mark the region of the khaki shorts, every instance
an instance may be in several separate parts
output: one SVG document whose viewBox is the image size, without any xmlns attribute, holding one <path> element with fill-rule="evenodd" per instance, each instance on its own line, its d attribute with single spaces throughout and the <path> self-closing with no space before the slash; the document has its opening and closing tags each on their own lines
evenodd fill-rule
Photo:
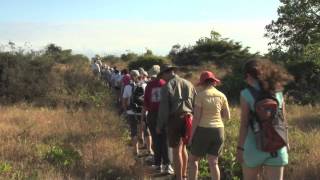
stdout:
<svg viewBox="0 0 320 180">
<path fill-rule="evenodd" d="M 182 137 L 184 136 L 185 132 L 185 128 L 184 119 L 181 117 L 170 117 L 168 123 L 168 142 L 170 147 L 174 147 L 173 148 L 178 146 L 180 142 Z"/>
<path fill-rule="evenodd" d="M 211 128 L 197 127 L 194 135 L 192 139 L 191 148 L 191 154 L 196 155 L 194 156 L 202 157 L 208 154 L 215 156 L 218 156 L 221 152 L 223 147 L 224 139 L 224 129 L 223 127 L 215 128 Z"/>
</svg>

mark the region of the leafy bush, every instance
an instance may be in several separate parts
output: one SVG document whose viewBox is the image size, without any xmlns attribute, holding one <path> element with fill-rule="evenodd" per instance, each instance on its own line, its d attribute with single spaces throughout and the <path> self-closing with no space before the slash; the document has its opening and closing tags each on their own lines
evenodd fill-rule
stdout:
<svg viewBox="0 0 320 180">
<path fill-rule="evenodd" d="M 319 91 L 320 87 L 320 65 L 312 61 L 306 61 L 308 62 L 304 62 L 292 63 L 288 65 L 288 71 L 292 74 L 294 75 L 295 79 L 296 80 L 287 87 L 289 96 L 290 96 L 292 101 L 299 104 L 316 104 L 320 102 L 320 95 Z"/>
<path fill-rule="evenodd" d="M 101 107 L 106 103 L 107 93 L 106 88 L 102 82 L 94 77 L 90 70 L 89 60 L 82 55 L 72 55 L 70 50 L 65 50 L 52 44 L 43 51 L 35 52 L 26 52 L 14 51 L 0 52 L 0 102 L 3 104 L 11 104 L 19 102 L 24 102 L 31 103 L 38 106 L 51 106 L 55 107 L 60 105 L 64 105 L 68 107 L 86 108 L 91 107 Z"/>
<path fill-rule="evenodd" d="M 160 66 L 166 62 L 166 59 L 162 57 L 150 55 L 146 55 L 138 57 L 138 59 L 134 61 L 131 61 L 128 66 L 130 70 L 135 69 L 139 69 L 137 68 L 142 67 L 146 70 L 150 69 L 153 65 L 160 65 Z"/>
<path fill-rule="evenodd" d="M 246 84 L 243 79 L 243 74 L 239 72 L 234 72 L 226 75 L 222 80 L 222 84 L 218 88 L 225 94 L 228 99 L 228 101 L 232 104 L 239 102 L 240 91 L 246 86 Z"/>
<path fill-rule="evenodd" d="M 182 48 L 178 45 L 173 46 L 169 56 L 171 57 L 173 62 L 178 65 L 199 65 L 210 62 L 215 64 L 221 67 L 231 67 L 236 66 L 242 63 L 246 60 L 254 56 L 254 55 L 249 53 L 249 47 L 243 48 L 239 42 L 235 42 L 231 40 L 221 38 L 219 33 L 212 31 L 211 33 L 211 37 L 200 38 L 196 43 L 196 45 Z"/>
<path fill-rule="evenodd" d="M 80 163 L 81 159 L 80 154 L 76 151 L 70 147 L 52 146 L 48 151 L 45 156 L 45 159 L 49 162 L 56 166 L 57 168 L 66 169 L 71 169 L 73 168 Z"/>
<path fill-rule="evenodd" d="M 49 73 L 54 63 L 51 59 L 41 58 L 31 55 L 15 54 L 6 52 L 4 53 L 0 53 L 0 72 L 1 76 L 0 83 L 0 93 L 2 96 L 2 100 L 8 103 L 12 103 L 20 101 L 29 101 L 35 98 L 46 96 L 45 95 L 48 90 L 49 83 Z"/>
<path fill-rule="evenodd" d="M 0 174 L 4 174 L 10 172 L 12 169 L 12 167 L 9 163 L 5 162 L 0 162 Z"/>
<path fill-rule="evenodd" d="M 120 58 L 124 61 L 127 62 L 136 60 L 138 57 L 138 55 L 134 53 L 130 52 L 124 54 L 122 54 Z"/>
</svg>

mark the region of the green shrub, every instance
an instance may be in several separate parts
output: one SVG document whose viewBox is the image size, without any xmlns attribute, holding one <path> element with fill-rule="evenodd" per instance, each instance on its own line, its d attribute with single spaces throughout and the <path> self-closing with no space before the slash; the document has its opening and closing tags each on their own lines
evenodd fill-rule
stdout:
<svg viewBox="0 0 320 180">
<path fill-rule="evenodd" d="M 150 55 L 146 55 L 144 56 L 140 56 L 137 60 L 133 61 L 130 62 L 128 66 L 130 70 L 135 69 L 139 69 L 137 68 L 142 67 L 146 70 L 148 70 L 154 65 L 160 65 L 160 66 L 166 62 L 166 59 L 162 57 Z"/>
<path fill-rule="evenodd" d="M 4 174 L 10 172 L 12 169 L 12 167 L 9 163 L 5 162 L 0 162 L 0 174 Z"/>
<path fill-rule="evenodd" d="M 25 101 L 29 102 L 35 98 L 44 97 L 48 91 L 49 83 L 49 73 L 53 65 L 53 61 L 50 59 L 42 58 L 28 54 L 27 55 L 21 54 L 15 54 L 7 52 L 5 53 L 0 53 L 0 72 L 1 76 L 0 83 L 0 92 L 2 101 L 8 103 L 13 103 L 21 101 Z"/>
<path fill-rule="evenodd" d="M 72 55 L 70 50 L 64 50 L 57 46 L 51 44 L 43 51 L 26 53 L 13 51 L 7 52 L 0 52 L 0 102 L 3 104 L 12 104 L 22 102 L 26 102 L 38 106 L 48 106 L 55 107 L 61 105 L 69 107 L 83 108 L 94 107 L 103 107 L 107 101 L 106 97 L 107 93 L 106 88 L 102 81 L 95 78 L 90 71 L 90 65 L 88 59 L 82 55 Z"/>
<path fill-rule="evenodd" d="M 48 162 L 52 164 L 58 168 L 65 169 L 65 170 L 74 168 L 74 167 L 80 163 L 81 159 L 79 152 L 75 151 L 73 148 L 69 147 L 63 147 L 56 145 L 57 146 L 52 146 L 48 151 L 45 156 L 45 158 Z"/>
<path fill-rule="evenodd" d="M 130 52 L 123 54 L 120 56 L 121 60 L 125 61 L 126 62 L 133 61 L 137 59 L 138 57 L 138 55 L 134 53 Z"/>
<path fill-rule="evenodd" d="M 288 85 L 287 90 L 291 100 L 295 103 L 302 104 L 316 104 L 320 102 L 320 95 L 319 91 L 320 87 L 320 65 L 315 62 L 309 61 L 305 62 L 290 63 L 288 66 L 288 71 L 295 77 L 295 81 Z"/>
<path fill-rule="evenodd" d="M 210 38 L 206 37 L 199 39 L 194 46 L 184 47 L 179 46 L 175 45 L 171 51 L 170 56 L 175 64 L 182 66 L 183 65 L 201 65 L 207 63 L 212 63 L 217 65 L 220 67 L 231 67 L 237 66 L 240 64 L 256 55 L 257 54 L 251 54 L 248 47 L 243 47 L 239 42 L 235 42 L 231 40 L 225 38 L 221 38 L 219 33 L 212 31 Z"/>
<path fill-rule="evenodd" d="M 246 86 L 246 82 L 245 84 L 244 79 L 242 73 L 236 72 L 232 73 L 230 73 L 225 76 L 222 80 L 222 82 L 221 86 L 218 87 L 226 96 L 227 97 L 230 104 L 235 104 L 239 102 L 240 91 Z"/>
</svg>

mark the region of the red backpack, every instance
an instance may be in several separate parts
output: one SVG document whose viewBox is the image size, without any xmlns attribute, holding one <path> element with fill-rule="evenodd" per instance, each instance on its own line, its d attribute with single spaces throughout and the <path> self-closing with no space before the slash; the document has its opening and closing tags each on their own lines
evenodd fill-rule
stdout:
<svg viewBox="0 0 320 180">
<path fill-rule="evenodd" d="M 283 112 L 282 108 L 275 95 L 267 92 L 259 91 L 249 86 L 249 90 L 255 101 L 254 105 L 254 109 L 255 110 L 251 111 L 250 125 L 255 135 L 256 140 L 257 148 L 258 149 L 265 152 L 270 152 L 274 156 L 279 149 L 287 145 L 287 126 L 284 120 Z"/>
</svg>

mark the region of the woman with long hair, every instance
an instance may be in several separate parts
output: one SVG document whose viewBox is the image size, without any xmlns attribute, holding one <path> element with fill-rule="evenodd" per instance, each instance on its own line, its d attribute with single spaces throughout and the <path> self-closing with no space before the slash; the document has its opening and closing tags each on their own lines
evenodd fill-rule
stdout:
<svg viewBox="0 0 320 180">
<path fill-rule="evenodd" d="M 277 101 L 279 110 L 283 117 L 284 124 L 287 124 L 285 117 L 285 103 L 282 91 L 284 87 L 293 77 L 282 67 L 273 63 L 266 59 L 255 59 L 257 60 L 252 60 L 246 63 L 244 67 L 244 77 L 248 87 L 242 90 L 240 95 L 241 117 L 240 129 L 237 150 L 237 159 L 242 165 L 244 180 L 255 180 L 262 176 L 262 168 L 265 173 L 267 178 L 271 180 L 282 180 L 283 176 L 284 166 L 288 164 L 288 157 L 287 148 L 289 147 L 289 143 L 284 140 L 286 145 L 271 153 L 260 149 L 258 146 L 253 123 L 253 113 L 257 111 L 257 94 L 265 93 L 273 96 Z"/>
</svg>

